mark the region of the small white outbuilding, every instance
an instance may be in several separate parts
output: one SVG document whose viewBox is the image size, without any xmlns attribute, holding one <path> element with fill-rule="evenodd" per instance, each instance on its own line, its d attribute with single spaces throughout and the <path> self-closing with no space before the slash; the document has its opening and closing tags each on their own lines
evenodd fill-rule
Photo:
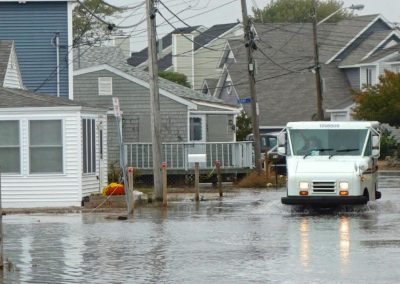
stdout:
<svg viewBox="0 0 400 284">
<path fill-rule="evenodd" d="M 0 159 L 2 204 L 3 208 L 26 208 L 51 207 L 80 206 L 83 197 L 94 193 L 98 193 L 107 182 L 107 111 L 103 109 L 88 107 L 72 101 L 52 96 L 33 93 L 25 90 L 0 87 Z"/>
</svg>

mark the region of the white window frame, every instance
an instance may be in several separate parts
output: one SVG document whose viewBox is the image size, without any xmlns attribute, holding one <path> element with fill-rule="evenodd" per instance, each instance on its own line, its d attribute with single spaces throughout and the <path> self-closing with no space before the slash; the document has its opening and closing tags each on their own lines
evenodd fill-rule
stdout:
<svg viewBox="0 0 400 284">
<path fill-rule="evenodd" d="M 113 94 L 113 77 L 98 77 L 98 95 L 101 96 L 112 96 Z M 107 81 L 108 79 L 108 83 L 103 81 Z M 108 85 L 108 88 L 105 87 Z"/>
<path fill-rule="evenodd" d="M 0 167 L 1 174 L 14 174 L 19 175 L 21 174 L 21 170 L 22 162 L 21 164 L 22 158 L 21 160 L 22 155 L 21 138 L 21 122 L 20 120 L 16 120 L 10 119 L 12 120 L 1 120 L 0 122 L 17 122 L 18 132 L 18 145 L 12 145 L 0 146 L 1 149 L 6 148 L 18 148 L 19 158 L 19 168 L 17 172 L 6 172 L 2 169 Z"/>
<path fill-rule="evenodd" d="M 65 163 L 65 156 L 64 152 L 65 148 L 64 141 L 64 121 L 61 119 L 56 118 L 52 119 L 41 119 L 37 118 L 39 119 L 34 119 L 28 120 L 28 129 L 29 127 L 28 136 L 28 147 L 29 151 L 28 152 L 29 166 L 28 170 L 30 175 L 53 174 L 64 174 L 65 166 L 64 161 Z M 31 159 L 31 148 L 33 148 L 31 144 L 31 140 L 30 137 L 32 129 L 31 128 L 31 122 L 35 122 L 33 121 L 58 121 L 60 122 L 61 140 L 60 146 L 51 145 L 37 146 L 33 146 L 36 147 L 61 147 L 61 171 L 59 172 L 32 172 L 31 165 L 32 160 Z"/>
<path fill-rule="evenodd" d="M 206 142 L 206 116 L 204 115 L 190 115 L 189 119 L 188 132 L 188 140 L 191 142 Z M 200 140 L 192 140 L 190 136 L 191 132 L 191 119 L 193 118 L 200 118 L 201 120 L 201 132 L 202 136 Z"/>
<path fill-rule="evenodd" d="M 372 86 L 372 81 L 373 75 L 372 77 L 373 68 L 369 67 L 368 67 L 364 70 L 366 70 L 366 86 Z"/>
<path fill-rule="evenodd" d="M 97 165 L 97 157 L 96 152 L 97 154 L 96 137 L 97 133 L 96 128 L 96 118 L 82 118 L 82 170 L 83 174 L 96 174 L 97 168 L 96 163 Z M 90 141 L 87 140 L 90 139 Z"/>
</svg>

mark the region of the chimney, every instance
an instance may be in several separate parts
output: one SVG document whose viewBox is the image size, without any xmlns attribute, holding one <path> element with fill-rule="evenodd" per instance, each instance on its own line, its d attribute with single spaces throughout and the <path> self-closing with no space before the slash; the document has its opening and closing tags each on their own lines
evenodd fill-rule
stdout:
<svg viewBox="0 0 400 284">
<path fill-rule="evenodd" d="M 127 59 L 131 57 L 130 44 L 130 37 L 125 35 L 114 35 L 112 39 L 112 41 L 113 45 L 120 48 L 123 52 Z"/>
</svg>

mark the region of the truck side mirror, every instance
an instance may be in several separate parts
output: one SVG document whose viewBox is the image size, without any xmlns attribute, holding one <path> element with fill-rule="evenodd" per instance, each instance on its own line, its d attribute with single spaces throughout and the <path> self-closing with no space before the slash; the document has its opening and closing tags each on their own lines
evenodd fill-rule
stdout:
<svg viewBox="0 0 400 284">
<path fill-rule="evenodd" d="M 286 143 L 285 133 L 282 133 L 282 132 L 278 134 L 277 141 L 278 147 L 283 147 L 287 144 Z M 279 153 L 279 150 L 278 151 Z"/>
<path fill-rule="evenodd" d="M 372 148 L 375 149 L 379 149 L 379 143 L 380 141 L 379 136 L 375 135 L 373 135 L 372 138 Z"/>
<path fill-rule="evenodd" d="M 279 155 L 286 155 L 286 147 L 285 146 L 281 146 L 277 148 L 277 151 Z"/>
<path fill-rule="evenodd" d="M 373 135 L 372 138 L 372 153 L 371 153 L 373 157 L 378 158 L 380 155 L 380 137 L 377 135 Z"/>
</svg>

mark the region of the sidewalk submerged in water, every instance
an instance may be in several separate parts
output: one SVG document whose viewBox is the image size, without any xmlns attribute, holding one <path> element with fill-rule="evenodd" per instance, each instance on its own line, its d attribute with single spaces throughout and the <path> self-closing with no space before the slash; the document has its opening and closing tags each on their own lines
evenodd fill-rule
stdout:
<svg viewBox="0 0 400 284">
<path fill-rule="evenodd" d="M 125 212 L 126 210 L 125 195 L 107 197 L 99 195 L 93 195 L 85 205 L 80 207 L 53 207 L 31 208 L 3 208 L 3 215 L 18 214 L 56 214 L 91 213 Z M 168 188 L 168 203 L 185 202 L 194 202 L 195 192 L 193 188 Z M 200 202 L 214 201 L 220 199 L 219 193 L 218 189 L 208 184 L 202 184 L 200 187 Z M 135 207 L 160 207 L 162 203 L 154 201 L 151 194 L 143 193 L 135 202 Z M 232 184 L 225 184 L 223 187 L 223 198 L 228 198 L 236 196 L 242 189 L 234 187 Z"/>
<path fill-rule="evenodd" d="M 80 207 L 56 207 L 34 208 L 3 208 L 3 215 L 12 214 L 54 214 L 93 213 L 126 212 L 126 205 L 118 207 L 102 206 L 90 208 Z M 168 202 L 172 203 L 181 202 L 194 202 L 195 193 L 193 188 L 168 188 Z M 220 199 L 218 189 L 209 184 L 200 184 L 200 202 L 214 201 Z M 223 188 L 223 198 L 228 198 L 236 196 L 243 188 L 234 187 L 231 183 L 224 183 Z M 134 206 L 141 207 L 145 206 L 148 207 L 161 207 L 160 203 L 155 202 L 149 203 L 147 194 L 143 194 L 140 202 L 136 202 Z M 386 176 L 400 176 L 400 169 L 387 169 L 379 170 L 379 175 Z M 123 196 L 112 197 L 118 199 L 117 203 L 125 204 L 125 197 Z M 275 187 L 266 187 L 262 189 L 275 190 Z M 251 191 L 255 189 L 247 189 Z"/>
</svg>

